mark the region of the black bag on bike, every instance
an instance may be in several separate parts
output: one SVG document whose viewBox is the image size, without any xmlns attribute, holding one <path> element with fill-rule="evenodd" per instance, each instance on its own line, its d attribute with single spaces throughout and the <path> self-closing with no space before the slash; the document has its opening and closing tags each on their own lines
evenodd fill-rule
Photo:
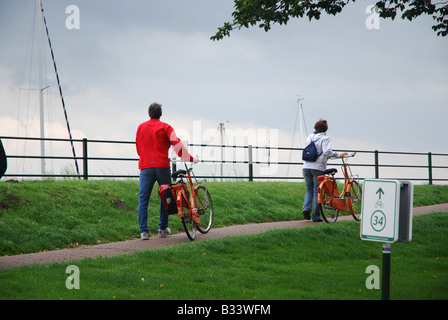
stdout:
<svg viewBox="0 0 448 320">
<path fill-rule="evenodd" d="M 164 209 L 167 214 L 173 214 L 177 213 L 177 208 L 175 196 L 173 190 L 171 186 L 167 184 L 164 184 L 159 187 L 158 191 L 159 197 L 160 197 L 163 204 Z"/>
</svg>

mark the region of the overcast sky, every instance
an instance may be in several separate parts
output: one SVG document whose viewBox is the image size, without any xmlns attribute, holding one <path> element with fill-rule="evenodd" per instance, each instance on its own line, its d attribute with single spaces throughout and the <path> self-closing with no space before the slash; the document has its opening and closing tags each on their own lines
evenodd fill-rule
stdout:
<svg viewBox="0 0 448 320">
<path fill-rule="evenodd" d="M 234 30 L 228 38 L 213 43 L 210 38 L 224 22 L 231 21 L 233 0 L 129 0 L 42 0 L 58 69 L 70 124 L 75 138 L 134 140 L 137 125 L 147 119 L 147 106 L 155 100 L 163 105 L 163 120 L 192 141 L 192 122 L 200 120 L 202 136 L 206 129 L 216 131 L 219 122 L 226 122 L 227 131 L 250 128 L 279 130 L 278 145 L 291 147 L 293 133 L 297 136 L 297 98 L 301 95 L 308 134 L 319 117 L 327 119 L 333 148 L 394 151 L 429 152 L 448 152 L 446 125 L 448 117 L 448 37 L 438 37 L 431 27 L 434 21 L 429 17 L 420 17 L 412 22 L 400 20 L 380 20 L 378 29 L 368 29 L 366 8 L 376 2 L 367 0 L 349 4 L 338 16 L 323 15 L 319 21 L 292 20 L 285 26 L 275 26 L 267 33 L 258 28 Z M 39 136 L 37 91 L 25 89 L 37 88 L 37 39 L 33 36 L 34 0 L 0 0 L 0 135 Z M 54 135 L 66 138 L 65 124 L 47 43 L 45 43 L 47 89 L 45 98 L 48 105 L 47 128 Z M 66 21 L 72 14 L 65 11 L 70 4 L 79 7 L 79 29 L 67 29 Z"/>
</svg>

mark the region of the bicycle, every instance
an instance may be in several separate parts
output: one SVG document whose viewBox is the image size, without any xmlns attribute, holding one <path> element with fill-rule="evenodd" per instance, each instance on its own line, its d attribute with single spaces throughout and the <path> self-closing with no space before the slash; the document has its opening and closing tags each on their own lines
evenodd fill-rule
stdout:
<svg viewBox="0 0 448 320">
<path fill-rule="evenodd" d="M 324 221 L 328 223 L 336 222 L 340 211 L 344 211 L 348 210 L 355 220 L 360 221 L 361 217 L 361 211 L 362 189 L 359 183 L 359 177 L 353 175 L 348 163 L 342 157 L 342 169 L 344 176 L 344 183 L 343 190 L 339 194 L 336 179 L 334 176 L 338 170 L 334 168 L 325 170 L 323 175 L 318 177 L 318 181 L 319 185 L 318 190 L 318 204 Z M 355 157 L 356 152 L 346 156 L 349 157 Z"/>
<path fill-rule="evenodd" d="M 192 242 L 196 237 L 196 229 L 201 233 L 205 234 L 211 229 L 213 218 L 213 206 L 210 194 L 207 188 L 199 183 L 206 180 L 198 181 L 194 175 L 192 167 L 188 168 L 186 163 L 184 162 L 186 170 L 181 169 L 177 170 L 171 175 L 173 180 L 177 180 L 172 186 L 172 188 L 177 207 L 177 212 L 182 222 L 185 231 L 188 237 Z M 183 179 L 187 179 L 187 183 Z M 189 188 L 188 190 L 187 184 L 188 182 Z M 194 178 L 195 183 L 192 182 Z"/>
</svg>

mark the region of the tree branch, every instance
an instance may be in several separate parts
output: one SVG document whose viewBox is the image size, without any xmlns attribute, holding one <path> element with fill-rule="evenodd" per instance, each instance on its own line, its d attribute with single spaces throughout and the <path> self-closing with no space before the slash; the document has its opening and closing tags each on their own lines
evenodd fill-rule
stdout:
<svg viewBox="0 0 448 320">
<path fill-rule="evenodd" d="M 236 28 L 240 29 L 244 27 L 248 28 L 258 24 L 258 28 L 263 28 L 266 32 L 270 30 L 272 24 L 287 24 L 290 18 L 302 18 L 306 15 L 310 21 L 313 19 L 319 20 L 322 12 L 333 15 L 339 14 L 349 2 L 354 2 L 357 0 L 234 0 L 233 23 L 225 22 L 223 26 L 218 29 L 217 33 L 209 38 L 214 41 L 223 39 L 226 36 L 230 36 L 230 32 Z M 415 18 L 423 14 L 430 15 L 437 23 L 432 28 L 440 36 L 446 36 L 448 33 L 448 1 L 440 1 L 432 4 L 430 0 L 381 0 L 376 3 L 380 17 L 394 19 L 400 11 L 402 19 L 407 19 L 411 21 Z"/>
</svg>

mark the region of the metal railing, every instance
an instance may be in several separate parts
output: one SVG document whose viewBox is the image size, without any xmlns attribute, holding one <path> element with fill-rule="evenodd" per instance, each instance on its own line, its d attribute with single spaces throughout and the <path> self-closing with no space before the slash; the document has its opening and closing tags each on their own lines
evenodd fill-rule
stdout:
<svg viewBox="0 0 448 320">
<path fill-rule="evenodd" d="M 93 162 L 118 162 L 122 168 L 122 162 L 132 162 L 133 168 L 137 168 L 138 157 L 135 148 L 135 141 L 129 141 L 72 139 L 17 137 L 0 136 L 6 151 L 8 162 L 15 159 L 24 161 L 28 159 L 38 159 L 62 161 L 77 161 L 81 163 L 82 172 L 44 173 L 26 173 L 12 172 L 9 165 L 4 177 L 39 178 L 77 178 L 87 180 L 91 178 L 139 178 L 138 171 L 134 173 L 119 173 L 115 172 L 107 174 L 103 172 L 92 174 L 89 169 Z M 197 178 L 256 180 L 296 180 L 303 179 L 302 174 L 290 175 L 289 168 L 296 168 L 302 165 L 302 161 L 290 161 L 284 160 L 285 156 L 279 157 L 274 161 L 257 159 L 257 152 L 272 152 L 276 153 L 287 152 L 300 155 L 303 149 L 299 148 L 275 147 L 244 145 L 193 144 L 188 144 L 192 154 L 202 153 L 206 148 L 211 148 L 222 156 L 219 160 L 217 156 L 206 158 L 200 157 L 202 163 L 212 165 L 236 165 L 246 173 L 224 174 L 197 174 Z M 342 150 L 346 152 L 357 152 L 357 158 L 363 158 L 363 161 L 349 164 L 353 167 L 370 170 L 358 178 L 362 180 L 368 177 L 421 181 L 428 184 L 448 182 L 448 154 L 444 153 L 393 152 L 389 151 L 367 150 Z M 19 141 L 37 141 L 60 142 L 64 143 L 73 142 L 77 147 L 81 146 L 82 152 L 80 156 L 57 155 L 45 156 L 25 154 L 10 154 L 7 147 L 14 140 Z M 133 151 L 124 151 L 121 157 L 98 154 L 90 155 L 90 150 L 101 143 L 109 146 L 108 150 L 114 153 L 117 146 L 132 145 Z M 281 174 L 279 169 L 276 174 L 263 175 L 257 173 L 256 166 L 267 168 L 273 166 L 280 168 L 288 167 L 288 174 Z M 412 176 L 398 177 L 397 172 L 403 170 Z M 406 161 L 395 162 L 400 156 L 405 157 Z M 224 157 L 226 151 L 235 153 Z M 330 162 L 329 167 L 338 165 Z M 294 169 L 297 174 L 302 171 Z M 415 174 L 415 170 L 419 170 L 419 174 Z"/>
</svg>

